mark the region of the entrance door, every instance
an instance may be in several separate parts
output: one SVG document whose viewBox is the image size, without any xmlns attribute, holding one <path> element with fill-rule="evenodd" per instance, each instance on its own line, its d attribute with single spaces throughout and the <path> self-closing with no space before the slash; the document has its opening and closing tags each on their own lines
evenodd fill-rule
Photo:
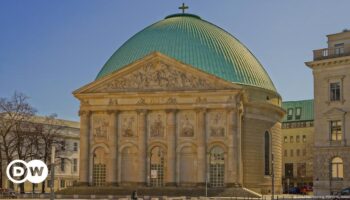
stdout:
<svg viewBox="0 0 350 200">
<path fill-rule="evenodd" d="M 223 187 L 224 185 L 224 178 L 225 166 L 224 153 L 223 149 L 219 147 L 215 147 L 211 150 L 210 155 L 210 167 L 209 171 L 210 175 L 210 183 L 211 187 Z"/>
<path fill-rule="evenodd" d="M 151 163 L 150 161 L 151 167 L 150 165 L 151 175 L 150 180 L 151 186 L 156 187 L 164 186 L 164 151 L 159 147 L 154 147 L 151 151 Z"/>
</svg>

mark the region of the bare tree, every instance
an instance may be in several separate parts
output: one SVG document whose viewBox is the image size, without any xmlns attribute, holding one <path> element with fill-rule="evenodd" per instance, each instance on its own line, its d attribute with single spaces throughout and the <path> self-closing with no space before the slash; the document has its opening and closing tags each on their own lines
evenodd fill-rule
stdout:
<svg viewBox="0 0 350 200">
<path fill-rule="evenodd" d="M 37 139 L 37 144 L 33 145 L 35 154 L 32 155 L 34 155 L 36 159 L 40 159 L 44 162 L 45 162 L 49 167 L 51 163 L 50 161 L 52 150 L 52 146 L 56 146 L 55 156 L 56 155 L 60 155 L 60 153 L 64 150 L 62 147 L 64 139 L 63 139 L 62 135 L 63 129 L 63 125 L 60 121 L 55 118 L 58 117 L 54 114 L 49 116 L 48 116 L 40 123 L 36 123 L 34 126 Z M 45 189 L 46 185 L 44 181 L 42 184 L 41 192 L 45 194 Z M 50 166 L 49 169 L 51 169 Z"/>
<path fill-rule="evenodd" d="M 0 142 L 1 158 L 0 160 L 1 164 L 0 175 L 1 179 L 2 179 L 3 169 L 4 164 L 11 162 L 19 154 L 17 153 L 23 151 L 19 145 L 28 140 L 23 140 L 23 137 L 16 136 L 16 132 L 19 133 L 23 122 L 28 122 L 32 116 L 37 112 L 28 102 L 28 97 L 21 93 L 15 92 L 13 96 L 9 99 L 5 98 L 0 98 Z M 13 189 L 13 184 L 11 183 L 9 187 Z M 2 188 L 2 180 L 0 181 L 1 186 Z M 20 137 L 20 141 L 16 140 Z M 6 161 L 6 163 L 3 162 Z"/>
</svg>

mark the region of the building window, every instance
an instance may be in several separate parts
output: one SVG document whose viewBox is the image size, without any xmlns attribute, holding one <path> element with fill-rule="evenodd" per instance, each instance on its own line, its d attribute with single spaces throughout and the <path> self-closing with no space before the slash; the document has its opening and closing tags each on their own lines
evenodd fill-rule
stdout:
<svg viewBox="0 0 350 200">
<path fill-rule="evenodd" d="M 296 156 L 300 156 L 300 149 L 297 149 L 296 152 Z"/>
<path fill-rule="evenodd" d="M 65 159 L 63 158 L 61 158 L 60 168 L 63 173 L 65 170 Z"/>
<path fill-rule="evenodd" d="M 293 163 L 285 163 L 285 177 L 293 177 Z"/>
<path fill-rule="evenodd" d="M 330 83 L 330 101 L 340 101 L 341 94 L 340 93 L 340 82 L 332 82 L 334 83 Z"/>
<path fill-rule="evenodd" d="M 270 175 L 270 167 L 271 151 L 271 142 L 270 133 L 267 131 L 266 130 L 264 137 L 264 143 L 265 141 L 264 150 L 264 163 L 265 161 L 264 165 L 265 167 L 264 174 L 266 175 Z"/>
<path fill-rule="evenodd" d="M 299 120 L 301 117 L 301 107 L 298 107 L 296 108 L 295 119 Z"/>
<path fill-rule="evenodd" d="M 75 157 L 73 160 L 73 172 L 77 172 L 78 165 L 78 161 Z"/>
<path fill-rule="evenodd" d="M 300 177 L 305 177 L 306 175 L 306 163 L 297 163 L 297 176 Z"/>
<path fill-rule="evenodd" d="M 66 185 L 65 180 L 60 180 L 60 186 L 61 188 L 65 188 Z"/>
<path fill-rule="evenodd" d="M 296 142 L 299 143 L 300 141 L 300 136 L 298 134 L 296 137 Z"/>
<path fill-rule="evenodd" d="M 335 47 L 334 50 L 335 55 L 339 56 L 340 55 L 344 54 L 344 43 L 337 43 L 339 44 L 335 44 L 334 47 Z"/>
<path fill-rule="evenodd" d="M 290 143 L 293 143 L 294 141 L 294 137 L 292 136 L 290 136 Z"/>
<path fill-rule="evenodd" d="M 288 151 L 286 150 L 284 150 L 284 156 L 287 157 L 288 155 Z"/>
<path fill-rule="evenodd" d="M 306 135 L 303 135 L 302 138 L 302 140 L 305 144 L 306 140 Z"/>
<path fill-rule="evenodd" d="M 293 157 L 294 156 L 294 152 L 292 148 L 290 151 L 290 157 Z"/>
<path fill-rule="evenodd" d="M 78 151 L 78 144 L 79 143 L 75 142 L 73 144 L 73 151 L 76 151 L 74 152 Z"/>
<path fill-rule="evenodd" d="M 303 149 L 303 154 L 302 152 L 303 156 L 306 156 L 306 149 Z"/>
<path fill-rule="evenodd" d="M 343 161 L 340 157 L 336 157 L 334 158 L 333 158 L 331 162 L 331 166 L 332 178 L 335 179 L 343 179 Z"/>
<path fill-rule="evenodd" d="M 331 140 L 334 141 L 341 141 L 342 139 L 342 122 L 339 120 L 334 120 L 336 121 L 331 121 L 330 124 Z"/>
<path fill-rule="evenodd" d="M 292 120 L 293 116 L 293 108 L 288 108 L 287 111 L 287 120 Z"/>
<path fill-rule="evenodd" d="M 66 147 L 66 143 L 65 140 L 62 140 L 61 143 L 61 150 L 64 151 L 65 151 Z"/>
<path fill-rule="evenodd" d="M 287 143 L 288 141 L 288 137 L 286 136 L 284 136 L 284 143 Z"/>
</svg>

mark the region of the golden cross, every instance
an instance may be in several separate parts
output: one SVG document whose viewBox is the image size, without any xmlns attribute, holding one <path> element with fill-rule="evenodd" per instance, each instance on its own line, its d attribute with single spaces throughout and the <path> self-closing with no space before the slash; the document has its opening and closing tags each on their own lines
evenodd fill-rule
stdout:
<svg viewBox="0 0 350 200">
<path fill-rule="evenodd" d="M 185 13 L 185 10 L 189 8 L 189 7 L 184 4 L 186 3 L 182 3 L 182 7 L 181 5 L 178 9 L 182 10 L 182 13 Z"/>
</svg>

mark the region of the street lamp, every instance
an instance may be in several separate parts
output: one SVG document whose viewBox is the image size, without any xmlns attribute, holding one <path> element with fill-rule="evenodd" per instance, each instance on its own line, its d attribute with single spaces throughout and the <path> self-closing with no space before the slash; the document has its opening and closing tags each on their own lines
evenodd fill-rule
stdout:
<svg viewBox="0 0 350 200">
<path fill-rule="evenodd" d="M 52 146 L 51 155 L 51 174 L 50 189 L 50 200 L 54 200 L 54 177 L 55 161 L 55 146 Z"/>
<path fill-rule="evenodd" d="M 271 154 L 271 175 L 272 179 L 271 177 L 272 183 L 272 195 L 271 199 L 274 200 L 274 192 L 275 194 L 274 188 L 275 190 L 274 185 L 274 154 Z"/>
</svg>

